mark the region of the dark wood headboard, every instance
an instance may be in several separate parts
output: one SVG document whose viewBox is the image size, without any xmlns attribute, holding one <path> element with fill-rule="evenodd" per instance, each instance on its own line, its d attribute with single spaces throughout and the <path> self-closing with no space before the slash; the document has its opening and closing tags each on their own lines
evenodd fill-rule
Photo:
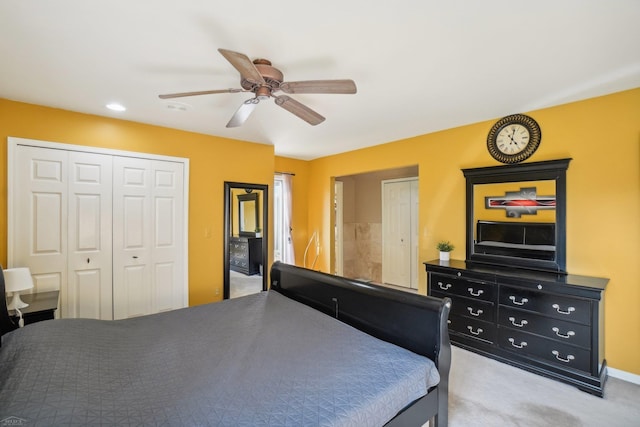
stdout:
<svg viewBox="0 0 640 427">
<path fill-rule="evenodd" d="M 447 369 L 440 374 L 448 374 L 450 359 L 450 347 L 447 323 L 451 301 L 447 299 L 419 295 L 361 282 L 276 262 L 271 269 L 271 288 L 288 297 L 319 310 L 384 341 L 390 342 L 432 359 L 440 369 Z"/>
</svg>

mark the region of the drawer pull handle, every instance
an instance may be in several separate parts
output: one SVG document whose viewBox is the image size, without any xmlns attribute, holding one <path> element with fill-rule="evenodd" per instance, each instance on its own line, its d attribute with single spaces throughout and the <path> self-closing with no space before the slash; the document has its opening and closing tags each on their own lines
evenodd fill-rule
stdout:
<svg viewBox="0 0 640 427">
<path fill-rule="evenodd" d="M 528 324 L 528 321 L 523 319 L 520 323 L 516 323 L 515 318 L 513 317 L 509 317 L 509 320 L 512 324 L 513 325 L 520 328 Z"/>
<path fill-rule="evenodd" d="M 575 335 L 575 332 L 570 330 L 571 331 L 568 331 L 566 335 L 559 332 L 559 328 L 557 327 L 553 327 L 552 329 L 558 337 L 564 338 L 566 339 L 570 338 Z"/>
<path fill-rule="evenodd" d="M 453 286 L 449 283 L 448 282 L 445 286 L 442 282 L 438 282 L 438 286 L 443 290 L 447 290 Z"/>
<path fill-rule="evenodd" d="M 569 354 L 566 359 L 561 357 L 559 354 L 559 351 L 555 350 L 553 350 L 552 353 L 556 358 L 558 360 L 563 362 L 568 363 L 575 359 L 575 358 L 573 355 Z"/>
<path fill-rule="evenodd" d="M 481 315 L 482 313 L 483 315 L 483 310 L 481 309 L 479 309 L 475 312 L 474 312 L 472 307 L 467 307 L 467 309 L 472 316 L 476 316 L 476 317 Z"/>
<path fill-rule="evenodd" d="M 476 335 L 476 336 L 481 334 L 482 332 L 483 334 L 483 329 L 478 327 L 476 331 L 474 331 L 472 326 L 467 326 L 468 329 L 471 334 Z"/>
<path fill-rule="evenodd" d="M 516 344 L 514 338 L 509 338 L 509 341 L 513 347 L 518 348 L 523 348 L 527 346 L 527 342 L 523 341 L 519 344 Z"/>
<path fill-rule="evenodd" d="M 553 304 L 552 306 L 558 313 L 568 315 L 575 311 L 576 310 L 575 307 L 569 306 L 566 311 L 561 310 L 559 305 L 557 304 Z"/>
<path fill-rule="evenodd" d="M 484 291 L 483 290 L 479 290 L 476 292 L 475 293 L 473 288 L 468 288 L 468 293 L 469 291 L 470 295 L 477 297 L 484 293 Z"/>
<path fill-rule="evenodd" d="M 523 298 L 519 301 L 516 301 L 516 297 L 514 296 L 510 296 L 509 299 L 514 303 L 512 304 L 523 306 L 521 305 L 525 305 L 529 300 L 527 298 Z"/>
</svg>

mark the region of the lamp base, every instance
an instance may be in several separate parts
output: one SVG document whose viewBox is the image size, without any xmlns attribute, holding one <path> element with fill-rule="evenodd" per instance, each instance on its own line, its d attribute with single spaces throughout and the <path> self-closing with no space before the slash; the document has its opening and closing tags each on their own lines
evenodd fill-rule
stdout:
<svg viewBox="0 0 640 427">
<path fill-rule="evenodd" d="M 29 306 L 30 305 L 26 303 L 21 300 L 19 292 L 13 292 L 13 296 L 10 303 L 8 304 L 7 309 L 10 310 L 21 309 Z"/>
</svg>

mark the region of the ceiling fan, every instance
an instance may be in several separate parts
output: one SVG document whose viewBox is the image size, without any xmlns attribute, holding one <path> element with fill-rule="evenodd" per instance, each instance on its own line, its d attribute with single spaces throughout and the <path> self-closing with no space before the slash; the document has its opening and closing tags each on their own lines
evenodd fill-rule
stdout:
<svg viewBox="0 0 640 427">
<path fill-rule="evenodd" d="M 241 88 L 236 88 L 167 94 L 158 96 L 162 99 L 166 99 L 202 95 L 225 93 L 252 92 L 255 96 L 245 101 L 238 109 L 225 127 L 236 127 L 242 125 L 248 118 L 259 102 L 272 97 L 277 105 L 292 113 L 312 125 L 316 125 L 324 121 L 324 117 L 305 105 L 286 95 L 276 95 L 275 92 L 281 91 L 287 94 L 305 93 L 324 94 L 355 94 L 357 90 L 354 81 L 349 79 L 337 80 L 317 80 L 286 82 L 281 71 L 272 66 L 271 62 L 265 59 L 257 59 L 252 61 L 244 54 L 224 49 L 217 49 L 241 74 Z"/>
</svg>

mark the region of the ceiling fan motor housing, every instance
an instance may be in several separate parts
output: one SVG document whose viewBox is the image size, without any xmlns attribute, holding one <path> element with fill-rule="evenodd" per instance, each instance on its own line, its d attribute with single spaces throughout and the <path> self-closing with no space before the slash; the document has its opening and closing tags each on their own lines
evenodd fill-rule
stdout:
<svg viewBox="0 0 640 427">
<path fill-rule="evenodd" d="M 253 61 L 253 63 L 260 74 L 264 79 L 270 90 L 278 89 L 284 78 L 283 73 L 279 70 L 272 66 L 270 61 L 265 59 L 257 59 Z M 244 89 L 249 90 L 257 94 L 260 87 L 259 83 L 242 78 L 241 81 L 241 85 Z"/>
</svg>

